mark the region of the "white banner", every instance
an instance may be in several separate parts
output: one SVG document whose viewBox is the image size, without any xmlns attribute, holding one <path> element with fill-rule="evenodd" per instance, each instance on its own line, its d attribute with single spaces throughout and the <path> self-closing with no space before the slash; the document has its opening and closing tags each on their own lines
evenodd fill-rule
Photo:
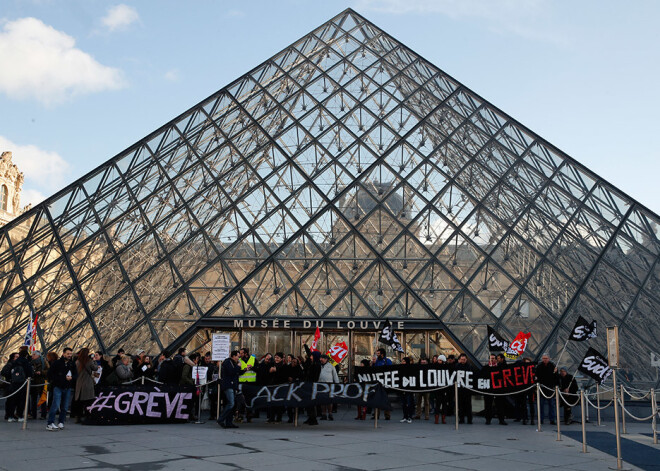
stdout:
<svg viewBox="0 0 660 471">
<path fill-rule="evenodd" d="M 231 345 L 230 334 L 224 333 L 212 333 L 212 361 L 222 361 L 230 356 Z"/>
</svg>

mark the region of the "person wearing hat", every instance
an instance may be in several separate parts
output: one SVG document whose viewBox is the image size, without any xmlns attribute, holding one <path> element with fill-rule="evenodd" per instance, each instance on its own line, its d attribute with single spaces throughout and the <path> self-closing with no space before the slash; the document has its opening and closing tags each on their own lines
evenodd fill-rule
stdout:
<svg viewBox="0 0 660 471">
<path fill-rule="evenodd" d="M 572 375 L 569 375 L 565 366 L 562 366 L 559 371 L 558 385 L 559 389 L 562 394 L 576 394 L 578 390 L 577 383 Z M 572 408 L 570 404 L 577 402 L 575 396 L 566 395 L 568 396 L 561 396 L 561 399 L 563 408 L 564 422 L 566 426 L 572 423 Z"/>
<path fill-rule="evenodd" d="M 135 358 L 133 361 L 132 366 L 134 378 L 138 378 L 143 376 L 146 378 L 152 378 L 155 374 L 155 369 L 152 363 L 150 358 L 143 349 L 137 349 Z"/>
<path fill-rule="evenodd" d="M 449 392 L 450 394 L 449 388 L 442 388 L 434 391 L 431 396 L 434 407 L 435 424 L 439 423 L 441 416 L 442 420 L 442 424 L 446 424 L 446 417 L 450 408 Z M 447 368 L 446 361 L 446 357 L 443 353 L 437 356 L 437 360 L 435 364 L 439 366 L 442 365 L 441 368 Z"/>
</svg>

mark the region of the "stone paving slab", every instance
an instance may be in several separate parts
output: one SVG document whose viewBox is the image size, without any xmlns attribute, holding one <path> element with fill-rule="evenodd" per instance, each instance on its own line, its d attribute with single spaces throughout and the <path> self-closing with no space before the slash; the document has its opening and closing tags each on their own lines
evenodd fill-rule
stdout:
<svg viewBox="0 0 660 471">
<path fill-rule="evenodd" d="M 268 425 L 259 421 L 252 424 L 241 424 L 239 429 L 223 430 L 211 421 L 204 424 L 180 424 L 117 426 L 87 426 L 67 423 L 65 431 L 47 432 L 43 421 L 29 421 L 27 431 L 21 430 L 20 424 L 0 422 L 0 470 L 59 470 L 110 469 L 115 471 L 204 470 L 347 471 L 364 470 L 404 469 L 417 471 L 450 469 L 463 470 L 491 470 L 514 469 L 518 471 L 555 470 L 600 470 L 616 465 L 616 457 L 591 447 L 588 454 L 581 453 L 581 443 L 563 434 L 561 442 L 556 440 L 556 429 L 545 428 L 539 433 L 534 427 L 512 424 L 507 427 L 487 426 L 482 423 L 461 426 L 457 432 L 452 425 L 435 425 L 430 421 L 416 421 L 411 424 L 401 424 L 394 420 L 380 424 L 376 430 L 372 421 L 352 421 L 352 414 L 336 415 L 336 420 L 316 426 Z M 649 426 L 644 424 L 629 424 L 627 439 L 640 444 L 642 452 L 652 453 L 660 447 L 653 444 L 648 434 Z M 603 427 L 588 426 L 588 432 L 613 433 L 613 424 Z M 625 463 L 626 467 L 634 470 L 643 469 Z M 574 432 L 579 430 L 579 426 L 569 428 Z"/>
</svg>

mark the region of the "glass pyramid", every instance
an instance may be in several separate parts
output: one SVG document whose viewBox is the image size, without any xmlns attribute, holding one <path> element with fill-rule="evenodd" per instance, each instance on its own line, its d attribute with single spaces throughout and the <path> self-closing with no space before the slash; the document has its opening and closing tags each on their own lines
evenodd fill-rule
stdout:
<svg viewBox="0 0 660 471">
<path fill-rule="evenodd" d="M 4 356 L 22 344 L 31 311 L 38 316 L 38 347 L 43 350 L 85 346 L 106 351 L 142 347 L 154 353 L 165 347 L 205 345 L 213 319 L 403 319 L 434 325 L 476 361 L 485 358 L 487 324 L 511 340 L 520 330 L 532 333 L 527 355 L 539 357 L 546 350 L 556 357 L 578 316 L 597 320 L 600 332 L 590 345 L 606 354 L 604 326 L 619 325 L 622 360 L 635 382 L 658 384 L 657 368 L 649 366 L 652 353 L 659 355 L 660 269 L 659 216 L 630 198 L 356 13 L 348 9 L 0 230 L 0 351 Z M 586 344 L 570 342 L 563 358 L 572 371 L 586 350 Z"/>
</svg>

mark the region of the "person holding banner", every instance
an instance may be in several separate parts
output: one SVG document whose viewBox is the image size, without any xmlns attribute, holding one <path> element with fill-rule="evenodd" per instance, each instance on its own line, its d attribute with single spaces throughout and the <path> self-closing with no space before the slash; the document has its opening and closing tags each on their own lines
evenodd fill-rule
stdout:
<svg viewBox="0 0 660 471">
<path fill-rule="evenodd" d="M 504 421 L 505 403 L 505 399 L 501 396 L 495 396 L 488 394 L 484 394 L 486 425 L 490 425 L 493 415 L 493 403 L 495 403 L 499 425 L 509 425 Z M 492 371 L 500 369 L 506 365 L 503 354 L 499 354 L 497 358 L 494 354 L 490 354 L 488 364 L 484 366 L 483 370 L 488 371 Z"/>
<path fill-rule="evenodd" d="M 459 404 L 454 404 L 454 407 L 458 407 L 459 417 L 459 423 L 463 423 L 466 419 L 468 424 L 472 424 L 473 422 L 471 392 L 468 388 L 459 388 L 458 395 Z M 474 372 L 474 369 L 472 365 L 468 363 L 467 355 L 464 353 L 460 353 L 455 369 L 459 371 Z M 454 401 L 452 392 L 448 391 L 444 394 L 447 398 L 447 405 L 445 409 L 445 414 L 451 414 L 453 407 L 450 407 Z"/>
<path fill-rule="evenodd" d="M 334 366 L 329 361 L 329 356 L 324 354 L 320 356 L 321 369 L 318 382 L 331 383 L 339 383 L 339 380 L 337 372 Z M 332 413 L 332 404 L 321 405 L 321 420 L 334 420 Z"/>
<path fill-rule="evenodd" d="M 383 348 L 379 348 L 376 353 L 376 359 L 373 366 L 379 367 L 380 366 L 387 366 L 392 365 L 392 361 L 386 356 L 386 350 Z M 385 420 L 390 420 L 391 416 L 391 411 L 385 410 L 384 412 Z M 378 415 L 380 412 L 378 410 Z M 372 416 L 373 419 L 373 413 Z"/>
</svg>

